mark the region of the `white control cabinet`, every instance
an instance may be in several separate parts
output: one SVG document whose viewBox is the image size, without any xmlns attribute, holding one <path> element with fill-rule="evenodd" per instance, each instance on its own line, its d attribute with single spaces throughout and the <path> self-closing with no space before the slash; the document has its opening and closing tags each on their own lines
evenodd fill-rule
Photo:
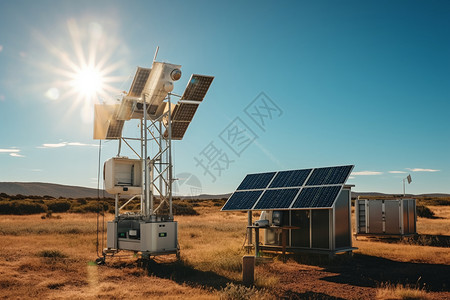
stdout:
<svg viewBox="0 0 450 300">
<path fill-rule="evenodd" d="M 129 194 L 133 195 L 142 193 L 142 162 L 138 159 L 130 159 L 126 157 L 113 157 L 105 162 L 104 167 L 104 186 L 107 193 L 114 194 Z"/>
<path fill-rule="evenodd" d="M 177 222 L 173 221 L 167 222 L 141 223 L 140 229 L 141 227 L 141 251 L 145 251 L 153 253 L 157 253 L 177 251 Z"/>
</svg>

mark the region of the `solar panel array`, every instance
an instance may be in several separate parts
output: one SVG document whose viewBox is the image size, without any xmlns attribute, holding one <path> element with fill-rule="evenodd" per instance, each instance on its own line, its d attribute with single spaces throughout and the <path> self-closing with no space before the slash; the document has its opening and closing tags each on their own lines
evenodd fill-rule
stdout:
<svg viewBox="0 0 450 300">
<path fill-rule="evenodd" d="M 175 108 L 173 113 L 172 120 L 176 121 L 180 121 L 191 122 L 199 105 L 200 104 L 183 103 L 180 101 L 181 103 L 177 104 Z"/>
<path fill-rule="evenodd" d="M 326 208 L 331 208 L 343 187 L 351 172 L 354 166 L 351 165 L 331 167 L 307 169 L 251 174 L 247 175 L 222 208 L 222 211 L 227 211 L 287 209 Z"/>
<path fill-rule="evenodd" d="M 204 75 L 192 74 L 188 84 L 180 100 L 202 101 L 204 98 L 214 78 L 213 76 L 206 76 Z"/>
<path fill-rule="evenodd" d="M 172 128 L 171 126 L 172 134 L 172 139 L 177 140 L 181 140 L 183 137 L 190 123 L 191 122 L 186 122 L 172 121 Z M 164 133 L 164 138 L 168 138 L 168 131 L 167 129 Z"/>
<path fill-rule="evenodd" d="M 141 97 L 142 92 L 144 88 L 150 73 L 151 69 L 149 68 L 144 68 L 138 67 L 138 69 L 136 73 L 128 95 L 134 97 Z"/>
<path fill-rule="evenodd" d="M 193 74 L 190 79 L 186 88 L 179 102 L 176 106 L 172 115 L 172 139 L 177 140 L 183 139 L 185 133 L 197 110 L 199 105 L 204 98 L 214 78 L 213 76 L 209 76 Z M 164 133 L 164 138 L 168 138 L 168 129 Z"/>
<path fill-rule="evenodd" d="M 276 172 L 272 172 L 270 173 L 250 174 L 246 176 L 237 189 L 237 190 L 258 189 L 266 188 L 275 174 L 276 174 Z"/>
<path fill-rule="evenodd" d="M 112 119 L 110 122 L 107 133 L 106 138 L 107 139 L 117 139 L 121 138 L 124 124 L 125 121 L 123 120 L 118 120 Z"/>
</svg>

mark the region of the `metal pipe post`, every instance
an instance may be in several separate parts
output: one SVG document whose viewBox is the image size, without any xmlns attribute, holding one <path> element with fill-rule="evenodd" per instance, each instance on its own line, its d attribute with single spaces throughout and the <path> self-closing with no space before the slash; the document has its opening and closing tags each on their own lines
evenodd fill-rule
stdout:
<svg viewBox="0 0 450 300">
<path fill-rule="evenodd" d="M 147 145 L 147 112 L 146 95 L 144 95 L 143 111 L 144 119 L 144 140 L 143 138 L 144 146 L 144 173 L 145 171 L 144 177 L 145 201 L 145 211 L 144 216 L 147 216 L 146 217 L 150 215 L 149 208 L 149 199 L 150 197 L 148 172 Z M 153 211 L 151 208 L 151 212 L 153 213 Z"/>
<path fill-rule="evenodd" d="M 168 103 L 169 107 L 168 114 L 168 136 L 169 134 L 168 141 L 168 154 L 169 158 L 168 181 L 169 204 L 169 219 L 173 219 L 172 197 L 172 184 L 173 180 L 172 171 L 172 161 L 171 144 L 172 136 L 171 115 L 171 109 L 170 92 L 168 95 Z"/>
<path fill-rule="evenodd" d="M 118 219 L 119 211 L 118 203 L 119 201 L 119 194 L 115 194 L 115 217 L 116 221 Z"/>
<path fill-rule="evenodd" d="M 247 229 L 248 233 L 248 241 L 247 245 L 249 246 L 252 245 L 253 240 L 252 235 L 252 229 L 250 228 Z M 248 213 L 248 226 L 252 226 L 252 211 L 249 210 Z"/>
<path fill-rule="evenodd" d="M 144 148 L 144 143 L 143 139 L 145 127 L 144 126 L 144 122 L 142 118 L 141 120 L 141 162 L 142 166 L 141 173 L 141 185 L 142 189 L 141 191 L 140 208 L 141 214 L 145 214 L 145 206 L 144 202 L 145 198 L 145 174 L 143 177 L 142 174 L 143 170 L 145 173 L 145 168 L 144 163 L 145 165 Z"/>
</svg>

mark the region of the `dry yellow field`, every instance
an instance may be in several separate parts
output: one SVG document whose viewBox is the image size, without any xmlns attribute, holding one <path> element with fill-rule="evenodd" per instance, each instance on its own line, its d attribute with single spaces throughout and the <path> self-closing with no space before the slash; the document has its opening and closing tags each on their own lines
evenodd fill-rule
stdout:
<svg viewBox="0 0 450 300">
<path fill-rule="evenodd" d="M 99 299 L 149 299 L 153 298 L 176 299 L 219 299 L 246 298 L 329 299 L 335 298 L 353 299 L 376 298 L 377 288 L 383 283 L 415 283 L 420 276 L 420 284 L 425 283 L 426 297 L 438 299 L 450 299 L 448 279 L 436 282 L 431 279 L 432 274 L 450 274 L 450 252 L 448 248 L 364 241 L 353 241 L 357 248 L 354 257 L 343 257 L 331 263 L 304 260 L 300 263 L 290 260 L 284 264 L 279 259 L 259 264 L 256 269 L 256 287 L 252 289 L 240 287 L 242 257 L 245 253 L 242 247 L 244 241 L 247 217 L 246 213 L 221 213 L 218 206 L 205 205 L 195 208 L 201 215 L 175 217 L 179 224 L 179 241 L 181 249 L 181 262 L 173 256 L 158 257 L 146 268 L 138 267 L 137 259 L 131 252 L 122 252 L 116 257 L 107 259 L 106 265 L 98 266 L 94 262 L 96 258 L 96 214 L 58 214 L 61 218 L 41 219 L 41 215 L 21 216 L 3 216 L 0 220 L 0 297 L 6 299 Z M 450 207 L 432 207 L 439 219 L 418 219 L 418 233 L 447 234 L 450 223 Z M 111 220 L 113 215 L 106 215 L 105 220 Z"/>
</svg>

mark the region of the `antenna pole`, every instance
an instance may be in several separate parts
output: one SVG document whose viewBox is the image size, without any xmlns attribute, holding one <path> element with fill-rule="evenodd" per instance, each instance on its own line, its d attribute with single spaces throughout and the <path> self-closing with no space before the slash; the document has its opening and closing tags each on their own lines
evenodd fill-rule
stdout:
<svg viewBox="0 0 450 300">
<path fill-rule="evenodd" d="M 157 55 L 159 50 L 159 46 L 157 46 L 154 56 L 153 63 L 156 61 Z"/>
<path fill-rule="evenodd" d="M 168 175 L 168 181 L 169 203 L 169 216 L 173 221 L 172 192 L 173 175 L 172 172 L 172 151 L 171 147 L 172 137 L 172 131 L 171 108 L 171 104 L 170 93 L 168 93 L 168 103 L 169 107 L 168 112 L 168 143 L 169 148 L 168 155 L 169 164 Z"/>
<path fill-rule="evenodd" d="M 140 204 L 141 214 L 145 215 L 145 174 L 143 175 L 141 179 L 141 186 L 143 187 L 141 191 L 141 195 Z M 144 149 L 144 130 L 146 130 L 145 126 L 144 121 L 145 120 L 141 119 L 141 129 L 140 133 L 141 141 L 141 160 L 143 165 L 144 163 L 144 156 L 145 158 Z M 143 166 L 142 170 L 145 172 L 145 167 Z M 141 174 L 142 176 L 142 172 L 141 170 Z"/>
<path fill-rule="evenodd" d="M 405 197 L 405 179 L 407 178 L 404 178 L 403 181 L 403 197 Z"/>
<path fill-rule="evenodd" d="M 145 211 L 144 216 L 148 217 L 150 213 L 153 214 L 153 211 L 149 212 L 149 210 L 151 210 L 149 203 L 150 198 L 149 183 L 148 161 L 147 156 L 148 156 L 147 149 L 147 114 L 146 95 L 144 95 L 143 111 L 144 119 L 144 140 L 143 138 L 144 146 L 144 155 L 143 159 L 144 165 L 144 177 L 145 187 L 144 185 L 145 191 Z"/>
</svg>

